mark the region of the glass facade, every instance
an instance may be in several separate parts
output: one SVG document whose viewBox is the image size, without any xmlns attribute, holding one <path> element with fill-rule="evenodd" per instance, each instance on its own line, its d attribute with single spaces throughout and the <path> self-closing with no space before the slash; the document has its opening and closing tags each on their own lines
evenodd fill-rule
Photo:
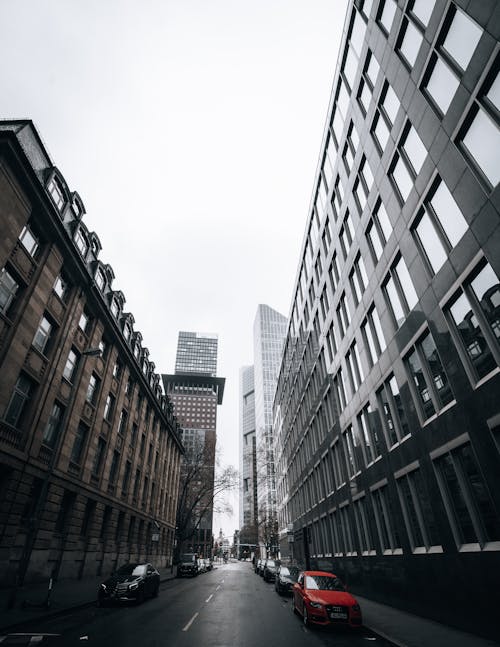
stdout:
<svg viewBox="0 0 500 647">
<path fill-rule="evenodd" d="M 367 13 L 359 2 L 350 2 L 323 140 L 329 148 L 321 151 L 318 177 L 329 163 L 324 211 L 310 210 L 274 401 L 274 426 L 277 498 L 281 553 L 312 568 L 342 571 L 359 593 L 383 595 L 387 573 L 402 573 L 387 598 L 397 594 L 399 603 L 432 616 L 437 608 L 452 622 L 468 623 L 456 613 L 460 605 L 458 572 L 474 580 L 483 568 L 500 568 L 500 458 L 497 429 L 500 385 L 500 206 L 498 200 L 500 134 L 497 42 L 475 4 L 380 0 Z M 476 604 L 473 611 L 487 623 L 494 615 L 493 606 Z M 430 599 L 415 574 L 439 583 Z M 311 236 L 313 213 L 319 246 Z M 288 538 L 292 527 L 294 536 L 292 555 Z M 417 579 L 407 586 L 411 572 Z M 316 179 L 311 204 L 315 205 Z"/>
</svg>

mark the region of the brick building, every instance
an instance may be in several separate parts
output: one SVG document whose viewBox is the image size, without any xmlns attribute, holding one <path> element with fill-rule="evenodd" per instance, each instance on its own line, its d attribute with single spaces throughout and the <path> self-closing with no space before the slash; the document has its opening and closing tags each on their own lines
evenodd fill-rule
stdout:
<svg viewBox="0 0 500 647">
<path fill-rule="evenodd" d="M 96 233 L 88 231 L 83 221 L 85 210 L 79 194 L 71 191 L 50 158 L 31 121 L 0 121 L 0 582 L 21 583 L 50 576 L 73 578 L 108 572 L 122 561 L 147 559 L 162 567 L 170 563 L 172 556 L 180 461 L 183 449 L 175 419 L 140 333 L 134 330 L 134 317 L 124 310 L 124 293 L 112 290 L 114 271 L 98 257 L 102 248 Z"/>
</svg>

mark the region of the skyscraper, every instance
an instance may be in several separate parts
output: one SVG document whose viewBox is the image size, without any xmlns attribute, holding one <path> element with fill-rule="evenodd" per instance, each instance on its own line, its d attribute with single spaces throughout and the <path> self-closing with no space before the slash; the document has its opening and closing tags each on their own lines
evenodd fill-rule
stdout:
<svg viewBox="0 0 500 647">
<path fill-rule="evenodd" d="M 499 21 L 497 3 L 431 0 L 350 1 L 312 194 L 274 407 L 278 451 L 277 460 L 280 538 L 283 553 L 288 552 L 287 529 L 292 523 L 294 557 L 312 566 L 336 569 L 357 591 L 465 627 L 494 626 L 496 583 L 482 574 L 500 571 L 500 410 L 497 397 L 500 392 L 500 202 L 498 188 L 500 165 Z M 479 594 L 465 598 L 464 582 Z"/>
<path fill-rule="evenodd" d="M 261 544 L 269 550 L 274 550 L 277 542 L 276 527 L 276 484 L 274 459 L 273 418 L 273 401 L 278 371 L 280 364 L 284 338 L 286 333 L 287 318 L 268 306 L 259 304 L 254 322 L 254 395 L 256 442 L 257 500 L 257 513 L 259 528 L 259 537 Z"/>
<path fill-rule="evenodd" d="M 240 426 L 240 543 L 257 544 L 257 481 L 256 448 L 255 398 L 254 383 L 254 365 L 242 367 L 240 371 L 239 400 Z"/>
<path fill-rule="evenodd" d="M 199 374 L 215 376 L 217 372 L 217 361 L 218 339 L 217 335 L 211 334 L 179 331 L 176 357 L 175 374 Z"/>
<path fill-rule="evenodd" d="M 173 406 L 174 413 L 182 429 L 182 439 L 186 453 L 181 469 L 181 479 L 180 502 L 177 521 L 179 537 L 184 549 L 196 551 L 205 556 L 211 555 L 213 510 L 213 488 L 215 469 L 216 435 L 216 422 L 217 406 L 222 404 L 225 379 L 216 377 L 217 363 L 217 335 L 191 332 L 179 332 L 175 370 L 175 374 L 166 374 L 162 376 L 165 389 Z"/>
</svg>

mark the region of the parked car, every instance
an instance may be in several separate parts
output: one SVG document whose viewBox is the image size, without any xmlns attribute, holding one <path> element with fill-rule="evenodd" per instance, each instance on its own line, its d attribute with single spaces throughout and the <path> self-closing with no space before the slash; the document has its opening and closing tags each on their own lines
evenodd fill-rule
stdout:
<svg viewBox="0 0 500 647">
<path fill-rule="evenodd" d="M 299 569 L 295 566 L 288 566 L 280 564 L 276 570 L 275 583 L 275 590 L 280 594 L 291 593 L 293 589 L 293 586 L 297 581 L 299 574 Z"/>
<path fill-rule="evenodd" d="M 177 576 L 181 577 L 185 575 L 196 576 L 198 575 L 198 568 L 197 557 L 195 553 L 185 553 L 180 556 L 180 560 L 178 564 L 177 572 Z"/>
<path fill-rule="evenodd" d="M 305 571 L 299 574 L 297 583 L 293 586 L 293 593 L 292 610 L 302 616 L 305 625 L 347 625 L 351 627 L 359 627 L 362 623 L 361 609 L 355 598 L 347 591 L 345 586 L 337 576 L 331 573 L 319 571 Z"/>
<path fill-rule="evenodd" d="M 160 573 L 149 563 L 140 564 L 136 563 L 130 563 L 122 566 L 109 578 L 100 585 L 98 593 L 98 604 L 101 605 L 109 601 L 134 601 L 141 602 L 148 596 L 156 597 L 159 593 L 160 581 Z"/>
<path fill-rule="evenodd" d="M 274 559 L 269 558 L 264 562 L 263 573 L 263 577 L 265 581 L 269 582 L 274 581 L 276 573 L 276 569 L 278 564 Z"/>
<path fill-rule="evenodd" d="M 258 570 L 258 574 L 262 577 L 263 577 L 265 561 L 267 560 L 263 559 L 260 559 L 262 560 L 259 560 Z"/>
</svg>

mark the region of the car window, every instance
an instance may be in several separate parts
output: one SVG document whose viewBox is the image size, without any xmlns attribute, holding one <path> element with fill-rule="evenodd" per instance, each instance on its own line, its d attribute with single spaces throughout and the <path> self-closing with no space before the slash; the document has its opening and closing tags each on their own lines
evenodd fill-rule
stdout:
<svg viewBox="0 0 500 647">
<path fill-rule="evenodd" d="M 325 576 L 306 576 L 306 588 L 312 590 L 323 590 L 340 591 L 344 591 L 345 587 L 339 579 L 335 577 Z"/>
</svg>

